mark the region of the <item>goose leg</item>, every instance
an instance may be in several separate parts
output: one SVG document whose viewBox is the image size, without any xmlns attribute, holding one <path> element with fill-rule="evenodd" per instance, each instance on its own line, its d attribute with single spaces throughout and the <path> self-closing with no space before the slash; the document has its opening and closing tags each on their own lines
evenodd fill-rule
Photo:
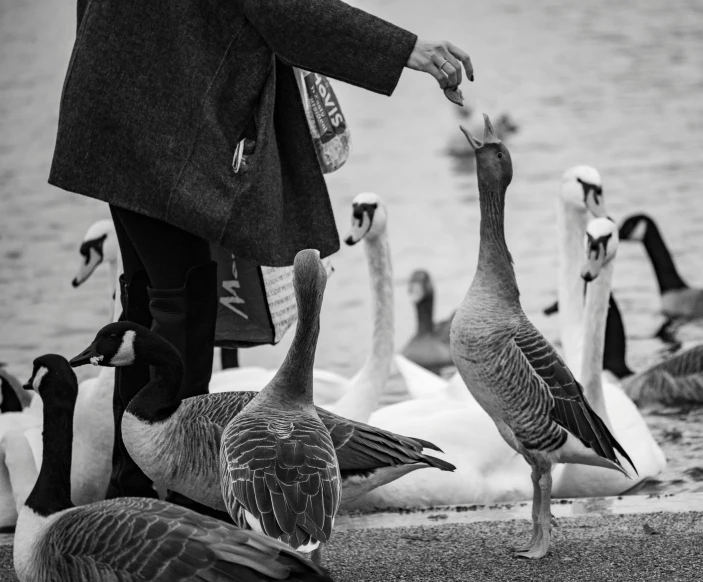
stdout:
<svg viewBox="0 0 703 582">
<path fill-rule="evenodd" d="M 543 557 L 547 553 L 550 541 L 552 522 L 553 518 L 551 512 L 551 491 L 552 483 L 551 468 L 548 464 L 546 467 L 539 467 L 539 487 L 541 498 L 537 521 L 538 534 L 535 539 L 531 547 L 527 550 L 518 553 L 520 556 L 533 559 L 537 559 Z"/>
<path fill-rule="evenodd" d="M 519 553 L 531 550 L 538 540 L 539 536 L 541 535 L 538 521 L 539 519 L 542 496 L 540 485 L 540 475 L 537 467 L 533 465 L 531 474 L 533 486 L 533 503 L 532 508 L 533 530 L 531 539 L 526 543 L 515 547 L 514 550 Z"/>
</svg>

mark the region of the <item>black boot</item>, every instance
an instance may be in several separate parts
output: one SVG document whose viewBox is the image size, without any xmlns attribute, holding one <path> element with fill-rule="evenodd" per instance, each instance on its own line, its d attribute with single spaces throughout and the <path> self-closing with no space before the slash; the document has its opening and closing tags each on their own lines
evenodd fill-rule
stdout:
<svg viewBox="0 0 703 582">
<path fill-rule="evenodd" d="M 153 317 L 152 330 L 166 339 L 178 349 L 184 361 L 184 374 L 180 392 L 181 399 L 208 393 L 208 387 L 212 371 L 217 304 L 217 278 L 216 263 L 212 262 L 191 269 L 187 274 L 184 287 L 175 289 L 148 289 L 150 301 L 150 310 Z M 174 491 L 168 491 L 166 500 L 201 513 L 233 523 L 226 512 L 218 511 L 196 502 Z"/>
<path fill-rule="evenodd" d="M 148 289 L 150 311 L 153 318 L 152 330 L 168 340 L 181 354 L 184 364 L 184 374 L 179 397 L 184 398 L 207 394 L 212 370 L 216 318 L 217 312 L 217 266 L 214 261 L 191 269 L 187 274 L 184 287 L 173 289 Z"/>
<path fill-rule="evenodd" d="M 122 416 L 130 400 L 150 381 L 150 367 L 145 364 L 137 364 L 126 367 L 116 367 L 115 372 L 115 387 L 113 395 L 113 408 L 115 432 L 112 465 L 112 472 L 106 495 L 107 499 L 126 496 L 137 497 L 158 497 L 151 481 L 141 470 L 129 455 L 122 440 L 121 429 Z M 149 309 L 147 290 L 149 282 L 145 271 L 137 271 L 127 283 L 122 275 L 120 279 L 122 313 L 120 321 L 126 320 L 150 327 L 152 318 Z"/>
</svg>

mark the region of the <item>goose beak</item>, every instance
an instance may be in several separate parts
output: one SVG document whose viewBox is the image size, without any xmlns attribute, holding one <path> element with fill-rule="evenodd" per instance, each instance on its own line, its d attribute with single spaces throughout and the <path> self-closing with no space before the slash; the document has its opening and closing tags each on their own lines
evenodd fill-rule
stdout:
<svg viewBox="0 0 703 582">
<path fill-rule="evenodd" d="M 70 360 L 69 364 L 73 367 L 78 367 L 90 363 L 97 366 L 103 360 L 104 356 L 98 353 L 96 342 L 93 343 L 81 353 Z"/>
<path fill-rule="evenodd" d="M 88 279 L 97 267 L 101 264 L 103 257 L 95 248 L 90 248 L 89 254 L 84 263 L 80 266 L 76 275 L 72 281 L 72 286 L 75 288 L 79 286 Z"/>
<path fill-rule="evenodd" d="M 408 286 L 408 292 L 411 299 L 414 303 L 419 303 L 423 299 L 424 295 L 424 290 L 422 284 L 419 282 L 411 281 Z"/>
<path fill-rule="evenodd" d="M 481 141 L 477 139 L 464 127 L 460 125 L 460 129 L 464 134 L 472 148 L 476 150 L 480 149 L 483 145 Z"/>
<path fill-rule="evenodd" d="M 23 385 L 23 389 L 26 391 L 34 392 L 34 389 L 31 380 L 30 381 Z"/>
<path fill-rule="evenodd" d="M 495 133 L 494 129 L 488 116 L 489 115 L 483 114 L 484 120 L 484 143 L 500 143 L 500 141 L 497 137 Z"/>
</svg>

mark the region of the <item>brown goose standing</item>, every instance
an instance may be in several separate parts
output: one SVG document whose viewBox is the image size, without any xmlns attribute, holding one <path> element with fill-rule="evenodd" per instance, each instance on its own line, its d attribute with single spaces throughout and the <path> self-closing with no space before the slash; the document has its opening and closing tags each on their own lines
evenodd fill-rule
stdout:
<svg viewBox="0 0 703 582">
<path fill-rule="evenodd" d="M 475 151 L 481 215 L 478 267 L 472 284 L 453 321 L 451 332 L 452 355 L 459 372 L 477 401 L 493 419 L 499 431 L 508 444 L 523 456 L 532 468 L 533 495 L 533 534 L 530 541 L 517 549 L 519 555 L 535 559 L 544 556 L 548 551 L 551 527 L 551 466 L 558 462 L 580 463 L 612 468 L 627 474 L 617 455 L 616 450 L 631 464 L 628 456 L 587 402 L 580 386 L 555 350 L 531 323 L 522 310 L 511 257 L 504 238 L 504 210 L 506 190 L 512 179 L 512 166 L 509 151 L 495 136 L 489 118 L 485 116 L 484 142 L 479 141 L 463 128 L 464 134 Z"/>
<path fill-rule="evenodd" d="M 303 552 L 311 552 L 329 540 L 341 499 L 341 478 L 339 466 L 330 434 L 320 419 L 313 403 L 312 371 L 320 326 L 320 314 L 327 276 L 317 251 L 308 250 L 297 253 L 294 264 L 294 285 L 299 318 L 294 338 L 286 358 L 270 383 L 227 425 L 223 433 L 220 451 L 220 462 L 222 495 L 230 515 L 241 527 L 248 525 Z"/>
<path fill-rule="evenodd" d="M 216 510 L 226 511 L 220 487 L 219 456 L 221 436 L 225 426 L 259 393 L 254 391 L 209 394 L 180 400 L 177 395 L 181 381 L 183 365 L 178 352 L 165 340 L 147 328 L 128 322 L 116 322 L 102 328 L 91 345 L 70 363 L 75 366 L 93 362 L 102 366 L 124 366 L 144 361 L 154 367 L 153 378 L 128 405 L 122 428 L 124 442 L 130 454 L 150 479 Z M 453 471 L 453 465 L 422 453 L 423 448 L 440 450 L 432 443 L 399 435 L 335 415 L 318 407 L 316 411 L 331 435 L 342 473 L 342 496 L 343 506 L 354 501 L 369 491 L 415 470 L 432 467 Z"/>
<path fill-rule="evenodd" d="M 109 580 L 129 580 L 174 582 L 194 581 L 207 582 L 291 580 L 311 582 L 329 580 L 314 566 L 282 543 L 157 499 L 119 498 L 76 507 L 72 504 L 70 484 L 74 410 L 78 393 L 76 377 L 65 358 L 49 354 L 36 359 L 29 385 L 37 390 L 44 402 L 44 420 L 43 459 L 39 476 L 20 513 L 14 541 L 14 567 L 20 582 L 63 582 Z"/>
</svg>

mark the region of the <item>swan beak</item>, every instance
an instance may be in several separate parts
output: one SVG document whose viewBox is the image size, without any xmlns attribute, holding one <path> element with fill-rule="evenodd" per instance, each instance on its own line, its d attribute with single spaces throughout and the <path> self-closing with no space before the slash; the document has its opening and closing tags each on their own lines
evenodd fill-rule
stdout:
<svg viewBox="0 0 703 582">
<path fill-rule="evenodd" d="M 75 288 L 79 286 L 89 278 L 93 272 L 103 261 L 103 256 L 95 248 L 90 248 L 89 254 L 84 263 L 80 266 L 76 275 L 72 281 L 72 286 Z"/>
<path fill-rule="evenodd" d="M 464 127 L 460 125 L 460 129 L 464 134 L 472 148 L 476 150 L 480 149 L 483 145 L 481 141 L 477 139 Z"/>
<path fill-rule="evenodd" d="M 599 275 L 604 265 L 604 261 L 602 257 L 598 258 L 594 258 L 590 256 L 589 257 L 583 267 L 581 274 L 582 279 L 587 283 L 589 283 L 596 279 Z"/>
<path fill-rule="evenodd" d="M 96 342 L 94 342 L 81 353 L 73 358 L 69 362 L 72 367 L 78 367 L 90 363 L 97 366 L 103 360 L 104 356 L 98 353 Z"/>
</svg>

